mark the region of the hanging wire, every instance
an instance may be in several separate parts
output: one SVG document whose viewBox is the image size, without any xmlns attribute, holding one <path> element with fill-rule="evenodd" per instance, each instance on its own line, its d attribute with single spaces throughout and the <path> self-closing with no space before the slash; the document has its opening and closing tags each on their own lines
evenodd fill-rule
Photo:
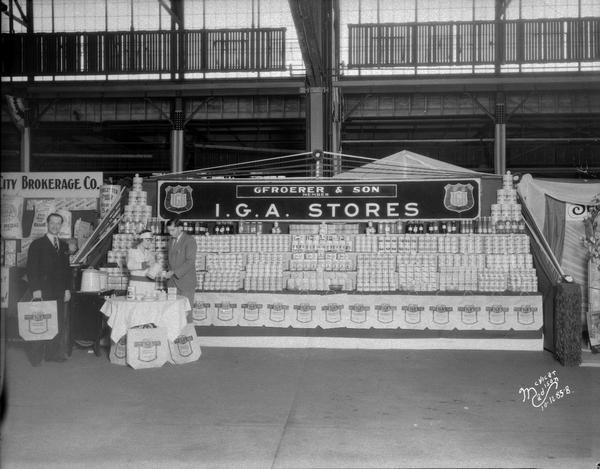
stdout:
<svg viewBox="0 0 600 469">
<path fill-rule="evenodd" d="M 389 170 L 387 169 L 398 171 L 432 173 L 449 173 L 456 172 L 463 173 L 466 171 L 455 171 L 444 169 L 431 168 L 427 168 L 422 166 L 410 165 L 401 165 L 393 163 L 388 163 L 375 161 L 368 164 L 368 167 L 363 168 L 365 172 L 371 172 L 376 171 L 382 169 Z"/>
<path fill-rule="evenodd" d="M 282 167 L 273 167 L 271 168 L 266 166 L 261 168 L 254 168 L 231 170 L 223 170 L 211 172 L 209 176 L 229 175 L 227 176 L 243 175 L 241 174 L 252 176 L 252 175 L 261 176 L 255 173 L 264 173 L 268 172 L 272 174 L 281 174 Z M 306 173 L 306 171 L 312 169 L 305 164 L 297 164 L 295 165 L 290 165 L 285 167 L 286 174 L 293 172 L 302 172 Z"/>
<path fill-rule="evenodd" d="M 217 177 L 221 176 L 236 177 L 268 176 L 305 177 L 314 176 L 314 166 L 315 160 L 311 151 L 294 154 L 214 166 L 156 176 L 151 179 L 161 179 L 187 177 Z M 413 165 L 404 165 L 383 162 L 379 159 L 354 155 L 324 151 L 324 155 L 340 157 L 343 172 L 351 172 L 348 177 L 379 177 L 384 173 L 386 177 L 392 176 L 422 178 L 433 178 L 498 177 L 494 175 L 478 172 L 430 168 Z M 331 157 L 321 161 L 322 171 L 333 172 L 336 166 Z"/>
<path fill-rule="evenodd" d="M 422 176 L 436 177 L 459 176 L 468 175 L 473 176 L 477 174 L 464 171 L 452 171 L 440 169 L 425 168 L 414 166 L 403 166 L 391 164 L 376 164 L 374 165 L 370 165 L 370 167 L 361 169 L 361 167 L 352 170 L 352 175 L 367 175 L 380 174 L 384 171 L 386 175 L 399 175 Z"/>
<path fill-rule="evenodd" d="M 297 160 L 293 162 L 295 164 L 290 164 L 291 162 L 284 166 L 277 162 L 244 168 L 241 167 L 237 168 L 232 168 L 228 167 L 208 172 L 204 175 L 227 175 L 244 174 L 253 175 L 253 173 L 259 173 L 267 171 L 284 171 L 288 173 L 292 170 L 297 169 L 301 169 L 305 170 L 310 169 L 310 160 L 306 159 L 307 160 Z"/>
<path fill-rule="evenodd" d="M 366 157 L 360 156 L 341 153 L 337 153 L 325 151 L 323 153 L 327 155 L 338 156 L 344 157 L 347 158 L 353 158 L 361 160 L 372 161 L 377 161 L 377 158 Z"/>
<path fill-rule="evenodd" d="M 257 167 L 257 163 L 266 162 L 271 162 L 285 160 L 302 156 L 312 155 L 312 152 L 303 152 L 296 154 L 288 155 L 258 160 L 254 160 L 246 162 L 241 162 L 215 166 L 179 172 L 175 172 L 153 177 L 153 179 L 160 179 L 178 177 L 211 176 L 210 172 L 217 170 L 227 171 L 231 172 L 232 168 L 248 165 L 251 165 L 255 171 Z"/>
<path fill-rule="evenodd" d="M 420 176 L 425 177 L 429 177 L 442 178 L 451 176 L 454 177 L 463 177 L 468 176 L 472 177 L 476 175 L 472 173 L 455 171 L 435 170 L 426 170 L 418 168 L 411 169 L 409 168 L 395 168 L 390 166 L 386 167 L 377 168 L 360 170 L 360 168 L 358 168 L 351 170 L 352 175 L 360 175 L 367 176 L 380 175 L 384 171 L 386 176 L 392 175 L 405 176 L 412 176 L 416 177 Z"/>
<path fill-rule="evenodd" d="M 375 161 L 351 170 L 352 175 L 369 175 L 385 173 L 386 175 L 390 174 L 394 175 L 396 174 L 406 176 L 415 176 L 435 177 L 439 178 L 452 176 L 453 177 L 471 177 L 475 176 L 479 177 L 486 176 L 490 176 L 486 173 L 444 169 L 428 168 L 420 166 L 410 165 L 402 165 Z"/>
<path fill-rule="evenodd" d="M 342 168 L 344 172 L 351 171 L 353 177 L 359 175 L 367 177 L 374 175 L 380 175 L 383 171 L 387 175 L 399 175 L 403 176 L 439 178 L 456 177 L 497 177 L 486 173 L 466 171 L 454 171 L 446 169 L 427 168 L 422 166 L 408 165 L 400 165 L 392 163 L 386 163 L 374 158 L 364 157 L 340 153 L 324 152 L 325 154 L 344 157 L 346 161 L 342 161 Z M 365 161 L 369 162 L 366 165 L 361 163 Z"/>
</svg>

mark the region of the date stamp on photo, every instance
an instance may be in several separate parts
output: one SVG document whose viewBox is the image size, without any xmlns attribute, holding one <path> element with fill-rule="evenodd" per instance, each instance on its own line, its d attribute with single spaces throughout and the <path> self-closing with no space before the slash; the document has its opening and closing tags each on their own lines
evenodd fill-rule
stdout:
<svg viewBox="0 0 600 469">
<path fill-rule="evenodd" d="M 542 375 L 534 382 L 532 386 L 519 388 L 518 393 L 522 398 L 523 403 L 530 403 L 534 408 L 538 408 L 542 411 L 558 401 L 574 393 L 568 386 L 561 386 L 555 369 Z"/>
</svg>

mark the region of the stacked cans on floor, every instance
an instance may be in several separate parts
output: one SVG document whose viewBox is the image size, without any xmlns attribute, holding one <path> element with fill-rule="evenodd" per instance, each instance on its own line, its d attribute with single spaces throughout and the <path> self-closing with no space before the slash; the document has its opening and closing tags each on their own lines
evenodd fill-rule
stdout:
<svg viewBox="0 0 600 469">
<path fill-rule="evenodd" d="M 127 251 L 133 248 L 135 239 L 135 235 L 131 233 L 118 233 L 112 235 L 112 249 L 108 251 L 107 258 L 107 263 L 112 264 L 116 264 L 123 268 L 127 265 Z"/>
<path fill-rule="evenodd" d="M 147 228 L 152 215 L 152 206 L 147 204 L 147 192 L 142 189 L 143 179 L 137 173 L 133 179 L 132 188 L 128 195 L 128 203 L 124 206 L 123 218 L 119 228 L 119 233 L 131 233 L 136 234 Z"/>
<path fill-rule="evenodd" d="M 491 217 L 492 225 L 496 233 L 517 233 L 524 232 L 524 224 L 521 213 L 521 206 L 517 200 L 517 191 L 513 184 L 513 177 L 509 170 L 503 177 L 503 187 L 497 190 L 497 203 L 491 205 Z"/>
</svg>

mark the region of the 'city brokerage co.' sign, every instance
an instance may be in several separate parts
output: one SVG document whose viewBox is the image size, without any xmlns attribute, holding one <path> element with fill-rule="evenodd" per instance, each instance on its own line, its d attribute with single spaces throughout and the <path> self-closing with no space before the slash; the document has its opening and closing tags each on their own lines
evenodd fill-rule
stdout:
<svg viewBox="0 0 600 469">
<path fill-rule="evenodd" d="M 251 180 L 245 181 L 159 181 L 158 213 L 163 220 L 178 217 L 184 220 L 196 221 L 241 220 L 325 221 L 330 220 L 347 221 L 403 219 L 471 219 L 479 216 L 480 198 L 480 179 L 419 180 L 398 182 L 380 181 L 347 181 L 319 183 L 312 180 L 294 180 L 280 181 Z"/>
</svg>

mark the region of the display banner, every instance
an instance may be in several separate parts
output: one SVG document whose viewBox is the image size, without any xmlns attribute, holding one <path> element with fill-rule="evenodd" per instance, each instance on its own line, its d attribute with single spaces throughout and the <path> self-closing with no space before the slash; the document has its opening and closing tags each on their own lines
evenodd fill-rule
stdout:
<svg viewBox="0 0 600 469">
<path fill-rule="evenodd" d="M 542 295 L 385 295 L 338 294 L 332 295 L 235 292 L 196 292 L 196 304 L 192 309 L 193 324 L 199 326 L 235 326 L 311 328 L 320 327 L 324 329 L 337 328 L 366 329 L 454 330 L 537 331 L 543 327 Z"/>
<path fill-rule="evenodd" d="M 97 198 L 99 194 L 99 189 L 103 182 L 103 172 L 7 172 L 0 175 L 0 187 L 3 194 L 34 198 Z"/>
<path fill-rule="evenodd" d="M 158 181 L 158 214 L 163 219 L 179 218 L 190 221 L 244 220 L 269 221 L 280 220 L 287 221 L 352 221 L 405 219 L 472 219 L 480 216 L 480 179 L 414 180 L 397 182 L 383 181 L 350 181 L 322 182 L 312 179 L 260 180 L 249 179 L 248 180 L 166 181 Z"/>
<path fill-rule="evenodd" d="M 584 219 L 590 215 L 591 206 L 564 203 L 565 209 L 565 224 L 559 228 L 564 229 L 562 256 L 559 261 L 564 271 L 569 273 L 574 279 L 576 283 L 582 285 L 582 305 L 581 320 L 584 325 L 586 321 L 586 314 L 588 310 L 589 301 L 588 296 L 589 289 L 588 274 L 588 252 L 581 238 L 587 233 L 585 233 Z"/>
</svg>

